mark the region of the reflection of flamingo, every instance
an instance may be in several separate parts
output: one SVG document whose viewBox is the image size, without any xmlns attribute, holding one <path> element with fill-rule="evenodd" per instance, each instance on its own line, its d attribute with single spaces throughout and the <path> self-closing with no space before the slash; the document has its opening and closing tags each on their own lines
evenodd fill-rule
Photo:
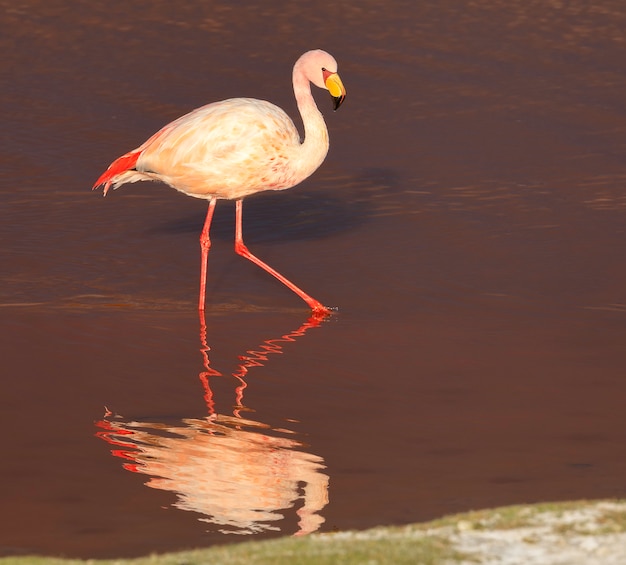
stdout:
<svg viewBox="0 0 626 565">
<path fill-rule="evenodd" d="M 250 368 L 264 365 L 270 354 L 282 354 L 283 344 L 293 342 L 299 337 L 303 336 L 307 330 L 320 325 L 320 318 L 313 315 L 296 330 L 275 339 L 266 340 L 260 344 L 256 350 L 248 350 L 245 355 L 238 357 L 242 362 L 232 375 L 241 383 L 236 389 L 236 402 L 234 414 L 238 416 L 240 411 L 243 407 L 243 392 L 247 386 L 245 378 Z M 207 344 L 207 331 L 204 312 L 200 311 L 200 330 L 201 352 L 205 369 L 199 376 L 205 390 L 205 400 L 210 414 L 214 413 L 214 406 L 213 395 L 209 383 L 209 377 L 223 375 L 211 367 L 208 353 L 210 349 Z"/>
<path fill-rule="evenodd" d="M 275 436 L 265 425 L 247 419 L 217 415 L 203 419 L 185 419 L 178 425 L 110 419 L 99 420 L 97 435 L 115 446 L 111 453 L 128 461 L 123 466 L 128 470 L 151 476 L 146 486 L 177 493 L 175 507 L 201 514 L 200 520 L 221 526 L 222 533 L 251 534 L 280 529 L 271 523 L 285 518 L 280 511 L 292 507 L 299 500 L 303 502 L 297 513 L 299 519 L 297 536 L 317 531 L 325 519 L 318 514 L 328 503 L 328 476 L 321 471 L 324 467 L 322 457 L 301 450 L 302 443 L 291 438 Z"/>
<path fill-rule="evenodd" d="M 328 503 L 328 476 L 321 471 L 324 467 L 323 458 L 302 450 L 303 444 L 292 437 L 293 432 L 285 429 L 272 429 L 271 426 L 240 417 L 248 370 L 256 366 L 263 366 L 269 355 L 282 353 L 283 345 L 303 336 L 307 330 L 321 323 L 314 315 L 298 329 L 279 338 L 264 341 L 254 350 L 247 351 L 233 375 L 240 383 L 236 388 L 236 403 L 233 417 L 216 413 L 209 378 L 222 375 L 210 366 L 204 316 L 201 312 L 200 331 L 204 369 L 199 375 L 204 388 L 209 416 L 202 419 L 186 419 L 175 425 L 130 421 L 125 421 L 108 413 L 96 425 L 100 430 L 95 434 L 113 446 L 112 454 L 126 460 L 125 469 L 150 475 L 147 486 L 177 492 L 175 507 L 203 514 L 202 520 L 222 526 L 221 532 L 247 534 L 279 529 L 271 523 L 284 518 L 280 511 L 302 500 L 302 505 L 297 511 L 299 518 L 298 536 L 316 531 L 325 520 L 318 514 Z"/>
<path fill-rule="evenodd" d="M 217 199 L 236 199 L 236 225 L 235 250 L 274 276 L 303 299 L 315 313 L 324 315 L 330 313 L 327 308 L 248 251 L 242 237 L 242 198 L 256 192 L 291 188 L 310 176 L 323 162 L 329 147 L 327 128 L 311 94 L 310 83 L 328 90 L 335 101 L 336 110 L 345 99 L 345 90 L 337 72 L 337 63 L 331 55 L 316 49 L 300 56 L 293 69 L 293 88 L 306 135 L 302 144 L 296 127 L 284 111 L 269 102 L 245 98 L 230 99 L 201 107 L 165 126 L 142 145 L 114 161 L 95 183 L 93 189 L 103 184 L 105 196 L 110 187 L 116 188 L 121 184 L 143 180 L 159 180 L 188 195 L 209 200 L 209 207 L 200 240 L 202 254 L 199 309 L 204 311 L 207 264 L 210 242 L 209 231 Z"/>
</svg>

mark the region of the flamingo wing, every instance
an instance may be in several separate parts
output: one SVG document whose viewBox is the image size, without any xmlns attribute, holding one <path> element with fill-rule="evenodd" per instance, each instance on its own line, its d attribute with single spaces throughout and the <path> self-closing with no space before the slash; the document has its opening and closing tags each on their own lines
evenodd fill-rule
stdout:
<svg viewBox="0 0 626 565">
<path fill-rule="evenodd" d="M 123 183 L 144 180 L 159 180 L 188 195 L 200 198 L 240 198 L 261 190 L 278 190 L 295 185 L 294 150 L 300 146 L 299 134 L 292 121 L 280 108 L 266 101 L 243 98 L 235 98 L 203 106 L 166 125 L 138 148 L 116 159 L 94 185 L 105 184 L 105 192 L 111 185 L 115 188 Z"/>
</svg>

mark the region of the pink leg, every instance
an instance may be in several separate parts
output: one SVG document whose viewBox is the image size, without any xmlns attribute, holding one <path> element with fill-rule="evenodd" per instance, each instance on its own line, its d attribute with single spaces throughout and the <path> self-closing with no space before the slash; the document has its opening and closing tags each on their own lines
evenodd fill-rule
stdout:
<svg viewBox="0 0 626 565">
<path fill-rule="evenodd" d="M 200 285 L 199 306 L 199 310 L 203 312 L 205 308 L 205 302 L 206 282 L 207 272 L 208 254 L 211 244 L 209 233 L 213 215 L 216 203 L 216 199 L 212 199 L 209 204 L 204 226 L 200 236 L 201 256 L 201 268 Z"/>
<path fill-rule="evenodd" d="M 294 292 L 306 302 L 315 314 L 321 314 L 326 315 L 330 314 L 330 310 L 324 306 L 318 301 L 307 294 L 294 284 L 268 265 L 249 252 L 243 241 L 242 230 L 242 199 L 236 201 L 236 223 L 235 246 L 235 251 L 240 255 L 248 259 L 272 275 Z"/>
</svg>

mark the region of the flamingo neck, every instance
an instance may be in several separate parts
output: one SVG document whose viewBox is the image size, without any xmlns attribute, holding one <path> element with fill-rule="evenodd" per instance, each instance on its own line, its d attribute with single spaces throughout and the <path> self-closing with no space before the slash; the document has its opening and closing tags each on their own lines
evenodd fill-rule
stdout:
<svg viewBox="0 0 626 565">
<path fill-rule="evenodd" d="M 310 82 L 299 65 L 295 65 L 293 75 L 293 87 L 297 104 L 304 126 L 304 138 L 300 148 L 300 167 L 304 179 L 319 167 L 328 153 L 329 145 L 328 131 L 323 117 L 316 104 L 311 92 Z"/>
</svg>

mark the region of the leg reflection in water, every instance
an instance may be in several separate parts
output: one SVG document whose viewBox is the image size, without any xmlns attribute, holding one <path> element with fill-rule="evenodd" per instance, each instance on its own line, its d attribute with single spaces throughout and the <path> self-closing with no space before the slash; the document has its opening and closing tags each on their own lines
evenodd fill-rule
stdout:
<svg viewBox="0 0 626 565">
<path fill-rule="evenodd" d="M 322 457 L 303 450 L 304 444 L 293 438 L 293 432 L 283 429 L 273 429 L 268 425 L 242 417 L 244 391 L 247 386 L 246 378 L 251 368 L 263 366 L 275 355 L 283 353 L 283 347 L 303 336 L 310 329 L 320 325 L 321 321 L 312 316 L 296 330 L 275 339 L 264 340 L 255 350 L 249 350 L 239 358 L 240 364 L 232 375 L 238 383 L 235 389 L 236 401 L 232 416 L 216 413 L 210 378 L 223 376 L 211 366 L 204 313 L 200 312 L 200 338 L 204 369 L 199 375 L 203 388 L 209 416 L 201 419 L 185 419 L 176 424 L 133 421 L 116 416 L 109 412 L 96 425 L 98 429 L 96 435 L 113 446 L 112 454 L 125 460 L 124 469 L 150 476 L 147 486 L 174 492 L 177 496 L 174 507 L 202 514 L 201 520 L 214 525 L 223 533 L 252 534 L 281 529 L 277 523 L 285 518 L 285 511 L 297 506 L 298 525 L 297 536 L 315 532 L 325 520 L 319 513 L 327 505 L 329 477 L 322 471 L 325 467 Z"/>
</svg>

